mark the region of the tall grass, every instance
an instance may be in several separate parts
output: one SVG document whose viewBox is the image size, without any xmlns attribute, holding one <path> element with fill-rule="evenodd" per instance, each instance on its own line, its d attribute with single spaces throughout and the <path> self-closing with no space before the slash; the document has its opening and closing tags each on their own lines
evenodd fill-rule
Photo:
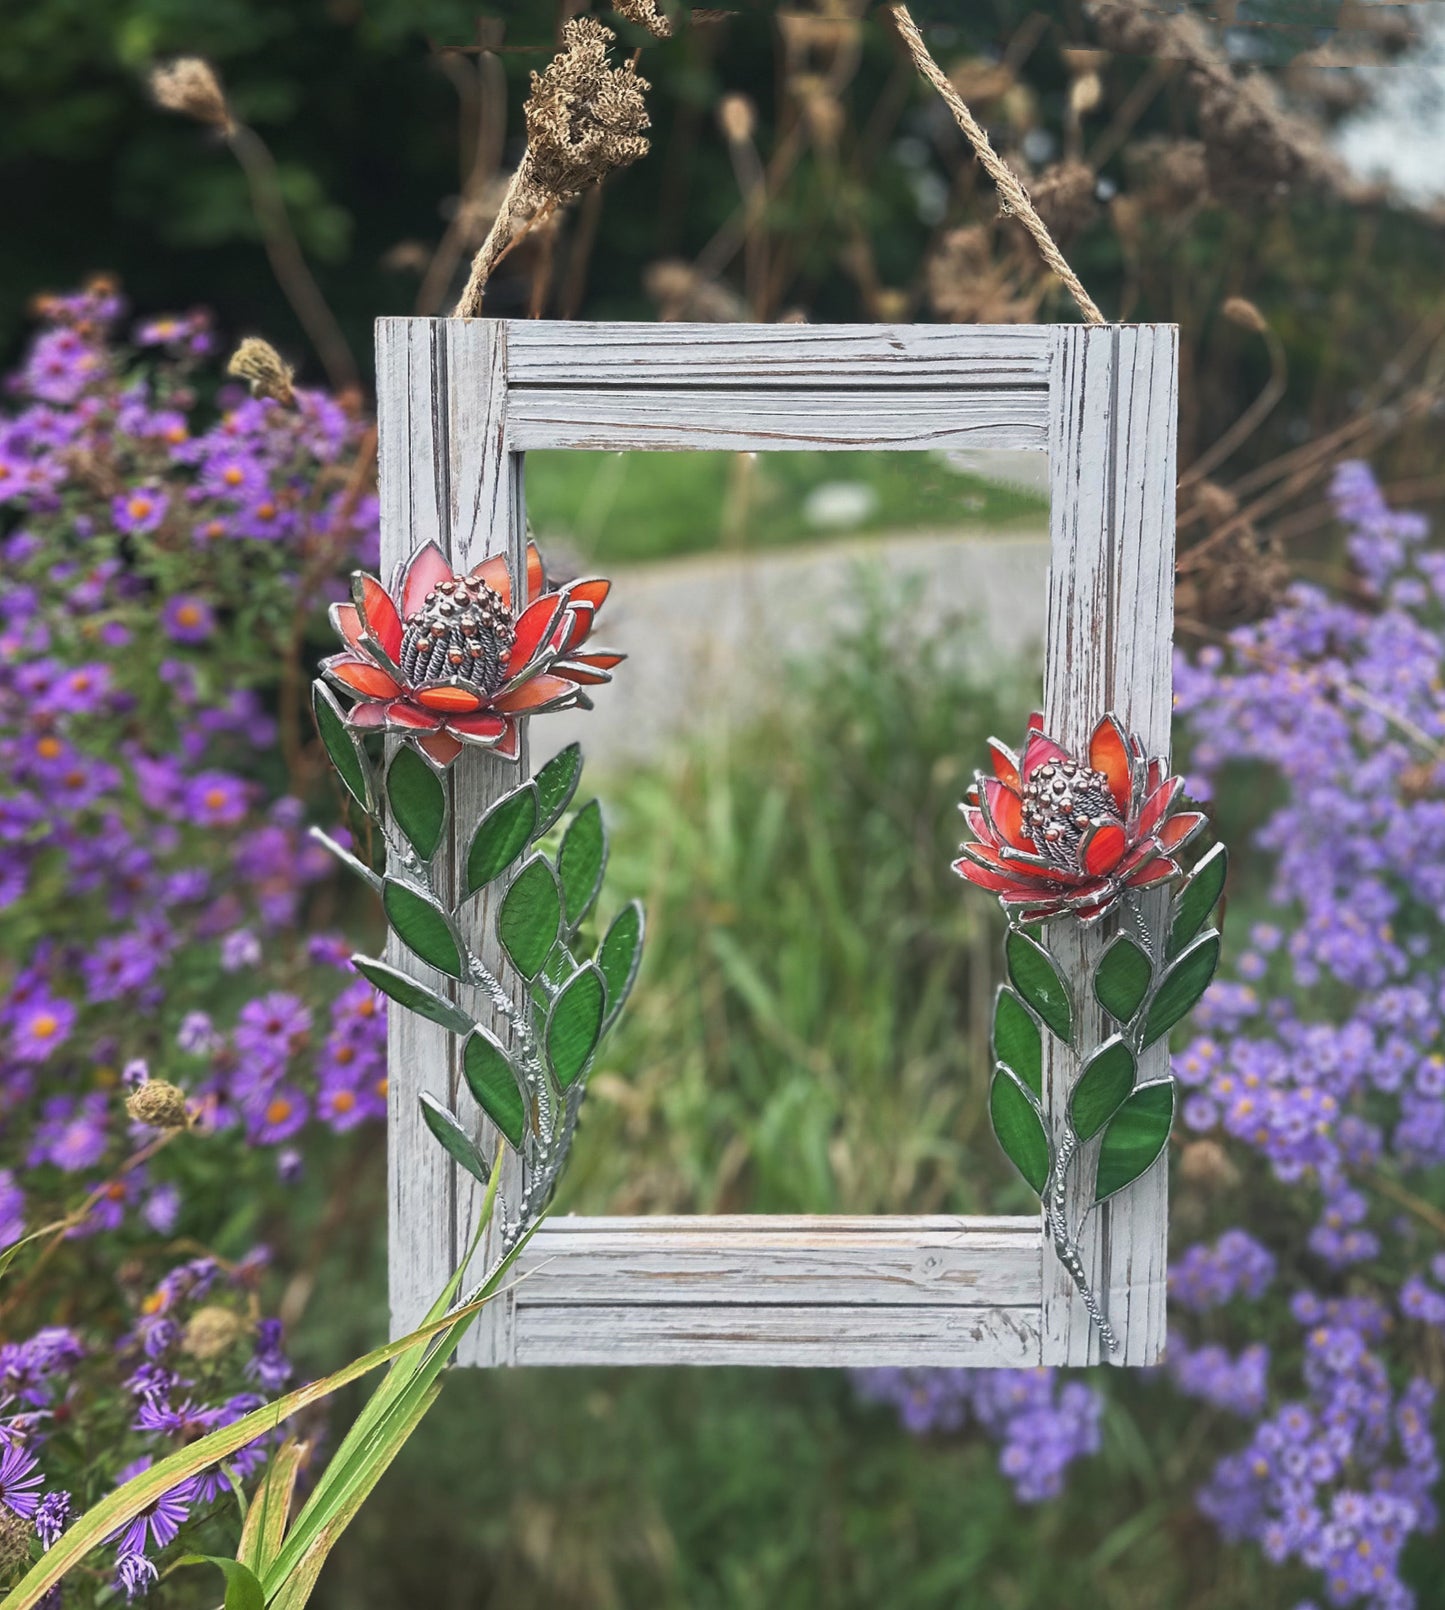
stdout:
<svg viewBox="0 0 1445 1610">
<path fill-rule="evenodd" d="M 956 807 L 991 731 L 1021 730 L 1028 692 L 1012 669 L 985 686 L 966 668 L 967 620 L 925 641 L 909 630 L 916 590 L 859 576 L 859 615 L 818 662 L 794 668 L 767 714 L 741 731 L 713 718 L 671 760 L 615 780 L 608 802 L 616 821 L 614 873 L 619 893 L 643 895 L 649 910 L 648 950 L 629 1023 L 595 1080 L 565 1208 L 622 1211 L 1005 1211 L 1017 1206 L 986 1131 L 987 1006 L 995 974 L 999 923 L 990 902 L 970 894 L 948 869 L 961 833 Z"/>
</svg>

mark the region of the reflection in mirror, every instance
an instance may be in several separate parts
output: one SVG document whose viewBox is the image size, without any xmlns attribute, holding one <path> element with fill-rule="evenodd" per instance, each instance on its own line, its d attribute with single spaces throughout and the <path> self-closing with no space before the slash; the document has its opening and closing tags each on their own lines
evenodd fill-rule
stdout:
<svg viewBox="0 0 1445 1610">
<path fill-rule="evenodd" d="M 534 764 L 577 737 L 613 824 L 615 895 L 644 897 L 650 924 L 644 983 L 588 1094 L 589 1145 L 579 1149 L 560 1209 L 591 1212 L 1030 1212 L 988 1129 L 989 1023 L 1001 918 L 949 871 L 962 835 L 957 806 L 993 732 L 1015 741 L 1039 696 L 1047 569 L 1046 459 L 1039 453 L 529 454 L 525 467 L 529 521 L 555 576 L 606 573 L 616 582 L 595 635 L 630 658 L 590 711 L 558 715 L 533 729 Z"/>
</svg>

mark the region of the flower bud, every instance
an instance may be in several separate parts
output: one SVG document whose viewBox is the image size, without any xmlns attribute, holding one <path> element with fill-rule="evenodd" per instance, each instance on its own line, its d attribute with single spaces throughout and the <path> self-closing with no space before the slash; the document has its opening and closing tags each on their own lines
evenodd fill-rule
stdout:
<svg viewBox="0 0 1445 1610">
<path fill-rule="evenodd" d="M 756 111 L 750 99 L 742 94 L 732 93 L 723 97 L 719 104 L 717 112 L 719 124 L 726 140 L 731 144 L 740 144 L 753 138 L 756 125 Z"/>
<path fill-rule="evenodd" d="M 149 88 L 156 103 L 163 109 L 191 117 L 202 124 L 228 132 L 235 126 L 219 80 L 210 64 L 198 57 L 182 57 L 152 69 L 149 80 Z"/>
<path fill-rule="evenodd" d="M 1233 296 L 1224 301 L 1221 311 L 1224 317 L 1236 325 L 1258 334 L 1264 334 L 1268 328 L 1268 322 L 1256 306 L 1243 297 Z"/>
<path fill-rule="evenodd" d="M 182 1353 L 202 1361 L 208 1361 L 224 1355 L 248 1329 L 244 1318 L 231 1309 L 220 1305 L 209 1305 L 196 1310 L 186 1323 L 180 1343 Z"/>
<path fill-rule="evenodd" d="M 189 1116 L 184 1093 L 176 1086 L 164 1080 L 149 1079 L 135 1088 L 126 1100 L 126 1111 L 131 1119 L 156 1129 L 167 1130 L 183 1129 L 189 1127 Z"/>
<path fill-rule="evenodd" d="M 253 397 L 271 398 L 284 406 L 291 406 L 294 402 L 293 380 L 294 372 L 269 343 L 259 338 L 249 337 L 243 340 L 228 362 L 227 371 L 231 376 L 246 381 Z"/>
</svg>

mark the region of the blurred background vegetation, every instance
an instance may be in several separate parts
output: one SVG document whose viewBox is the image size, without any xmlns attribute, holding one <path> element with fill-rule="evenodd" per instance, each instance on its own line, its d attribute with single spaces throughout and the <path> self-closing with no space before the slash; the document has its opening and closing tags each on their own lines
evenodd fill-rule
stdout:
<svg viewBox="0 0 1445 1610">
<path fill-rule="evenodd" d="M 623 1210 L 1022 1209 L 982 1125 L 981 1029 L 992 916 L 942 876 L 957 837 L 951 810 L 985 734 L 1017 727 L 1029 695 L 1021 667 L 981 683 L 932 642 L 898 641 L 907 602 L 886 588 L 825 657 L 792 673 L 756 719 L 608 781 L 620 889 L 648 899 L 652 945 L 631 1021 L 596 1080 L 569 1198 Z M 1059 0 L 916 6 L 934 52 L 1015 165 L 1107 317 L 1178 322 L 1183 356 L 1180 635 L 1196 643 L 1269 608 L 1293 574 L 1316 574 L 1333 556 L 1322 479 L 1340 450 L 1374 454 L 1392 495 L 1441 502 L 1440 201 L 1368 182 L 1338 162 L 1334 133 L 1390 100 L 1389 66 L 1418 48 L 1419 8 L 1322 0 L 1231 0 L 1192 12 Z M 1208 1610 L 1295 1604 L 1306 1585 L 1219 1544 L 1178 1483 L 1220 1418 L 1143 1377 L 1115 1384 L 1101 1454 L 1061 1504 L 1022 1511 L 972 1435 L 917 1444 L 830 1373 L 592 1371 L 457 1378 L 336 1558 L 317 1601 L 328 1606 L 972 1606 Z M 108 271 L 142 314 L 207 304 L 227 337 L 264 333 L 316 384 L 329 379 L 298 320 L 295 266 L 275 276 L 277 199 L 366 386 L 377 314 L 447 311 L 521 148 L 521 101 L 574 5 L 547 0 L 42 0 L 0 16 L 0 167 L 8 209 L 0 241 L 0 349 L 19 350 L 30 297 Z M 1075 318 L 879 15 L 858 4 L 735 4 L 726 16 L 700 12 L 662 42 L 612 18 L 650 83 L 653 151 L 508 257 L 488 290 L 491 314 L 599 318 L 1031 321 Z M 751 546 L 785 545 L 815 530 L 800 511 L 824 472 L 800 459 L 738 515 L 730 464 L 704 455 L 600 480 L 596 465 L 553 465 L 535 477 L 537 521 L 606 564 L 703 551 L 740 529 Z M 373 1341 L 383 1307 L 380 1159 L 374 1146 L 336 1199 L 287 1204 L 260 1226 L 280 1248 L 316 1246 L 298 1355 L 317 1371 Z M 261 227 L 252 184 L 219 137 L 149 103 L 146 71 L 181 52 L 214 62 L 238 116 L 263 140 Z M 894 466 L 875 466 L 869 529 L 936 523 L 945 515 Z M 973 517 L 998 527 L 1038 517 L 1029 497 L 980 479 L 955 489 Z M 1229 1212 L 1199 1186 L 1180 1195 L 1179 1221 L 1198 1235 Z M 1247 791 L 1221 804 L 1223 836 L 1244 843 Z M 1421 1563 L 1422 1605 L 1445 1605 L 1445 1586 Z"/>
</svg>

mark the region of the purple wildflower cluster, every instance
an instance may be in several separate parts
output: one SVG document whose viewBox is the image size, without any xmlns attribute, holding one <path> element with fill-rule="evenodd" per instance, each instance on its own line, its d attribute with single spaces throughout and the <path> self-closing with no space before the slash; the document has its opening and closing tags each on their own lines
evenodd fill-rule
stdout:
<svg viewBox="0 0 1445 1610">
<path fill-rule="evenodd" d="M 128 1465 L 157 1458 L 261 1404 L 290 1379 L 279 1326 L 259 1306 L 264 1254 L 196 1258 L 258 1185 L 299 1176 L 302 1141 L 322 1129 L 341 1135 L 385 1113 L 384 1002 L 348 970 L 349 946 L 319 929 L 315 912 L 332 864 L 307 837 L 305 799 L 325 772 L 306 748 L 299 700 L 308 631 L 355 562 L 376 563 L 376 504 L 366 492 L 365 423 L 322 394 L 298 389 L 292 409 L 222 386 L 215 410 L 203 409 L 193 379 L 216 343 L 203 314 L 138 326 L 128 351 L 114 339 L 124 307 L 108 284 L 41 303 L 42 329 L 4 390 L 11 406 L 0 419 L 0 547 L 7 583 L 0 637 L 0 1107 L 0 1248 L 59 1223 L 7 1272 L 0 1366 L 0 1505 L 47 1548 L 69 1515 L 123 1479 Z M 210 1473 L 172 1493 L 117 1540 L 117 1582 L 131 1595 L 156 1579 L 155 1553 L 230 1491 L 223 1474 Z M 178 1089 L 184 1127 L 153 1129 L 127 1112 L 127 1097 L 153 1078 Z M 265 1458 L 258 1447 L 231 1463 L 243 1477 Z"/>
<path fill-rule="evenodd" d="M 1065 1382 L 1055 1369 L 998 1370 L 878 1368 L 855 1371 L 854 1380 L 862 1399 L 895 1408 L 904 1427 L 915 1435 L 960 1433 L 972 1422 L 1000 1446 L 999 1466 L 1022 1502 L 1034 1503 L 1060 1495 L 1071 1463 L 1098 1451 L 1101 1399 L 1090 1387 L 1078 1382 Z"/>
</svg>

